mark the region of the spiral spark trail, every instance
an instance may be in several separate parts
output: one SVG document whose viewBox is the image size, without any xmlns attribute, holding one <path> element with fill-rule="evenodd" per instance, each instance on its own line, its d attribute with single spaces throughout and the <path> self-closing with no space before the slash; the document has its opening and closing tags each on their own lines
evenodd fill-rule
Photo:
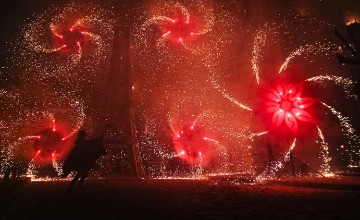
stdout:
<svg viewBox="0 0 360 220">
<path fill-rule="evenodd" d="M 320 83 L 324 84 L 326 80 L 327 81 L 332 82 L 337 85 L 342 85 L 346 94 L 347 94 L 349 98 L 356 98 L 356 96 L 352 90 L 353 88 L 353 82 L 351 79 L 339 76 L 331 75 L 320 75 L 308 79 L 305 81 L 312 82 Z"/>
<path fill-rule="evenodd" d="M 1 133 L 4 140 L 1 140 L 2 150 L 2 154 L 1 163 L 3 168 L 30 166 L 29 170 L 36 171 L 35 169 L 47 161 L 51 162 L 51 151 L 57 151 L 57 155 L 61 160 L 72 143 L 67 140 L 83 125 L 85 116 L 83 103 L 70 95 L 65 96 L 54 93 L 50 90 L 44 90 L 41 88 L 33 89 L 29 92 L 24 94 L 24 88 L 19 88 L 12 91 L 2 91 L 1 102 L 3 115 L 1 116 L 4 122 L 9 122 L 3 125 L 5 126 Z M 56 146 L 61 143 L 58 150 L 52 149 L 58 147 Z M 48 145 L 48 143 L 54 144 L 54 146 Z M 60 136 L 65 134 L 65 137 Z"/>
<path fill-rule="evenodd" d="M 107 89 L 110 66 L 110 56 L 112 52 L 115 18 L 111 11 L 113 8 L 105 3 L 100 4 L 91 2 L 82 3 L 73 3 L 64 5 L 54 4 L 44 11 L 33 15 L 26 20 L 14 37 L 12 41 L 8 42 L 5 49 L 9 55 L 6 59 L 5 66 L 0 69 L 16 80 L 17 84 L 10 84 L 0 90 L 1 116 L 0 140 L 1 150 L 14 156 L 0 156 L 0 163 L 16 163 L 23 168 L 29 164 L 34 172 L 39 169 L 40 178 L 43 164 L 50 164 L 59 165 L 72 144 L 74 134 L 81 128 L 91 132 L 103 116 L 104 95 Z M 34 138 L 21 145 L 16 144 L 18 140 L 32 136 L 41 136 L 41 138 Z M 42 146 L 48 142 L 51 142 L 57 146 Z M 52 159 L 51 155 L 55 153 L 56 150 L 56 164 Z M 55 171 L 59 171 L 58 166 L 54 166 Z M 43 149 L 37 154 L 37 148 Z"/>
<path fill-rule="evenodd" d="M 27 24 L 23 26 L 21 31 L 10 47 L 11 54 L 14 54 L 13 61 L 14 66 L 20 66 L 24 70 L 22 77 L 26 80 L 30 80 L 35 77 L 37 80 L 56 79 L 63 82 L 65 80 L 70 81 L 74 79 L 91 80 L 98 79 L 99 74 L 105 74 L 106 72 L 104 67 L 109 65 L 109 59 L 111 52 L 114 19 L 112 13 L 104 7 L 89 2 L 85 4 L 79 4 L 71 3 L 64 7 L 54 5 L 41 14 L 34 15 Z M 21 56 L 17 56 L 20 52 Z"/>
<path fill-rule="evenodd" d="M 259 65 L 260 61 L 263 57 L 262 56 L 261 50 L 265 47 L 266 43 L 266 42 L 270 36 L 269 35 L 269 30 L 272 30 L 272 32 L 276 33 L 276 31 L 274 27 L 273 28 L 273 24 L 268 23 L 266 24 L 265 24 L 263 28 L 259 29 L 256 34 L 253 45 L 252 58 L 251 60 L 252 64 L 252 68 L 255 75 L 256 80 L 259 85 L 260 81 L 260 69 Z"/>
<path fill-rule="evenodd" d="M 286 59 L 285 61 L 281 66 L 278 73 L 280 74 L 281 73 L 287 69 L 289 64 L 291 60 L 293 60 L 295 57 L 303 55 L 303 56 L 310 53 L 314 54 L 314 55 L 329 51 L 330 51 L 332 48 L 335 53 L 334 45 L 329 45 L 325 43 L 321 44 L 322 43 L 317 43 L 314 45 L 307 45 L 301 46 L 296 50 L 290 53 L 290 54 Z"/>
<path fill-rule="evenodd" d="M 284 19 L 284 23 L 278 24 L 274 22 L 267 23 L 257 30 L 254 36 L 251 62 L 252 66 L 252 70 L 259 88 L 262 89 L 266 81 L 272 81 L 276 78 L 284 76 L 276 76 L 276 73 L 282 73 L 287 79 L 291 79 L 293 74 L 298 74 L 297 68 L 303 64 L 303 61 L 308 62 L 305 66 L 312 67 L 317 58 L 330 60 L 330 56 L 336 52 L 337 45 L 325 38 L 321 39 L 312 38 L 308 43 L 305 39 L 310 39 L 305 37 L 299 39 L 291 33 L 301 32 L 309 24 L 316 24 L 310 29 L 306 29 L 305 33 L 318 33 L 321 28 L 315 19 L 308 19 L 300 18 L 295 16 L 290 19 Z M 332 107 L 322 102 L 321 103 L 327 106 L 333 114 L 337 116 L 345 134 L 350 140 L 349 144 L 351 149 L 351 160 L 350 164 L 358 163 L 358 143 L 358 138 L 355 131 L 352 127 L 348 118 L 344 117 Z M 325 88 L 325 81 L 342 86 L 349 98 L 356 98 L 352 91 L 353 81 L 345 77 L 332 75 L 320 75 L 310 77 L 304 82 L 317 83 Z M 244 99 L 235 98 L 234 93 L 226 92 L 225 88 L 230 87 L 218 82 L 221 79 L 215 71 L 211 71 L 210 77 L 213 87 L 217 90 L 227 99 L 238 106 L 239 108 L 248 110 L 255 109 L 252 104 L 243 106 Z M 317 125 L 317 131 L 322 150 L 321 155 L 323 162 L 321 170 L 324 175 L 330 174 L 330 164 L 331 158 L 329 154 L 329 145 L 325 142 L 325 138 L 323 133 Z M 283 50 L 290 51 L 284 62 L 280 63 L 279 69 L 273 69 L 274 66 L 272 62 L 273 55 L 279 44 L 284 47 Z M 317 64 L 316 72 L 324 69 L 331 69 Z M 216 56 L 210 63 L 214 63 L 214 60 L 220 59 L 220 56 Z M 271 54 L 266 54 L 268 48 L 272 49 Z M 215 65 L 209 64 L 209 70 L 213 69 Z M 326 30 L 327 24 L 320 22 Z M 295 68 L 290 65 L 292 62 L 296 63 Z M 255 132 L 249 136 L 254 137 Z M 273 165 L 279 168 L 279 162 L 278 165 Z M 269 69 L 273 71 L 272 75 Z M 293 22 L 297 23 L 294 26 Z"/>
<path fill-rule="evenodd" d="M 330 164 L 334 162 L 331 141 L 327 136 L 333 132 L 320 127 L 327 125 L 328 121 L 319 122 L 317 116 L 329 110 L 337 119 L 344 135 L 339 134 L 339 139 L 344 138 L 347 142 L 344 148 L 351 158 L 350 165 L 355 166 L 360 164 L 359 137 L 351 123 L 353 118 L 343 116 L 336 108 L 343 103 L 354 100 L 329 100 L 331 84 L 343 89 L 349 98 L 355 97 L 352 93 L 353 81 L 337 73 L 333 56 L 337 43 L 327 39 L 331 26 L 315 18 L 298 16 L 291 12 L 287 15 L 280 14 L 270 19 L 256 19 L 249 23 L 247 4 L 234 0 L 224 1 L 202 0 L 150 0 L 138 4 L 121 18 L 115 18 L 113 8 L 105 3 L 72 3 L 65 6 L 55 5 L 29 18 L 9 46 L 8 51 L 12 55 L 7 60 L 8 66 L 1 68 L 0 76 L 9 75 L 15 80 L 0 91 L 0 126 L 1 162 L 10 165 L 20 161 L 28 165 L 28 176 L 40 177 L 42 163 L 52 165 L 57 174 L 61 173 L 60 167 L 62 160 L 79 129 L 92 130 L 112 114 L 103 109 L 114 92 L 108 86 L 114 77 L 111 64 L 115 30 L 120 29 L 118 37 L 122 38 L 122 27 L 129 28 L 129 68 L 131 99 L 136 118 L 135 127 L 146 172 L 150 176 L 173 176 L 189 178 L 193 175 L 242 174 L 256 174 L 267 157 L 263 146 L 273 141 L 275 154 L 283 156 L 271 163 L 271 175 L 275 175 L 289 158 L 296 145 L 296 152 L 306 153 L 309 158 L 314 155 L 322 160 L 319 171 L 331 175 Z M 268 115 L 263 114 L 264 95 L 273 82 L 282 80 L 288 85 L 281 91 L 267 93 Z M 109 134 L 117 143 L 123 142 L 122 137 L 127 133 L 120 130 Z M 302 129 L 313 133 L 304 141 L 296 135 Z M 123 150 L 120 157 L 110 156 L 109 160 L 116 162 L 129 156 Z M 290 147 L 279 140 L 288 135 L 294 140 Z M 267 127 L 265 120 L 270 117 L 276 125 L 276 129 Z M 42 146 L 45 139 L 51 140 L 56 146 Z M 304 83 L 304 90 L 293 87 L 299 84 Z M 315 99 L 301 97 L 302 93 Z M 319 109 L 317 103 L 321 103 L 325 108 Z M 281 138 L 274 137 L 275 129 Z M 307 121 L 314 124 L 305 125 Z M 327 75 L 330 71 L 335 75 Z"/>
<path fill-rule="evenodd" d="M 331 157 L 329 155 L 329 149 L 328 145 L 325 141 L 324 135 L 323 134 L 319 127 L 317 125 L 318 133 L 318 134 L 321 140 L 322 152 L 321 151 L 322 158 L 324 162 L 321 166 L 322 170 L 320 171 L 325 174 L 330 174 L 330 167 L 329 162 L 331 161 Z"/>
<path fill-rule="evenodd" d="M 198 54 L 200 47 L 195 46 L 193 42 L 200 36 L 212 31 L 214 24 L 214 16 L 211 9 L 206 8 L 210 1 L 189 1 L 188 7 L 178 2 L 170 1 L 159 1 L 153 6 L 149 5 L 147 14 L 149 16 L 138 31 L 136 31 L 135 40 L 141 39 L 140 43 L 144 43 L 145 47 L 149 47 L 148 40 L 149 36 L 145 36 L 153 30 L 158 29 L 160 32 L 155 44 L 158 50 L 166 50 L 170 49 L 169 43 L 173 42 L 181 45 L 186 49 Z"/>
<path fill-rule="evenodd" d="M 175 2 L 155 1 L 148 4 L 144 13 L 139 17 L 134 29 L 134 45 L 133 58 L 134 64 L 133 93 L 135 98 L 136 110 L 139 120 L 140 134 L 143 159 L 149 174 L 154 175 L 165 172 L 155 161 L 159 160 L 176 170 L 177 175 L 186 175 L 186 169 L 190 173 L 189 166 L 198 166 L 202 157 L 201 167 L 209 173 L 227 172 L 231 162 L 237 164 L 232 167 L 250 166 L 250 158 L 241 158 L 240 154 L 249 155 L 248 140 L 240 133 L 246 133 L 241 120 L 235 120 L 243 117 L 237 110 L 237 105 L 229 104 L 222 94 L 215 90 L 209 80 L 208 65 L 209 57 L 216 52 L 212 49 L 224 44 L 228 45 L 235 36 L 234 29 L 236 25 L 236 15 L 225 10 L 225 3 L 209 1 L 188 1 L 180 5 Z M 209 146 L 209 151 L 213 156 L 201 151 L 201 157 L 197 151 L 196 163 L 191 163 L 190 156 L 188 160 L 181 160 L 181 151 L 174 151 L 173 141 L 181 137 L 181 128 L 187 124 L 195 129 L 203 127 L 209 134 L 198 141 Z M 238 154 L 239 163 L 229 160 L 235 160 Z M 231 111 L 228 113 L 224 108 Z"/>
<path fill-rule="evenodd" d="M 339 112 L 337 111 L 331 106 L 323 102 L 321 102 L 321 104 L 328 108 L 331 112 L 331 113 L 337 117 L 339 121 L 343 131 L 345 135 L 349 138 L 349 142 L 348 143 L 350 146 L 349 152 L 351 157 L 350 166 L 357 166 L 359 165 L 359 161 L 358 159 L 360 155 L 360 151 L 358 148 L 357 144 L 360 140 L 359 136 L 355 133 L 355 130 L 351 124 L 349 118 L 344 116 Z"/>
</svg>

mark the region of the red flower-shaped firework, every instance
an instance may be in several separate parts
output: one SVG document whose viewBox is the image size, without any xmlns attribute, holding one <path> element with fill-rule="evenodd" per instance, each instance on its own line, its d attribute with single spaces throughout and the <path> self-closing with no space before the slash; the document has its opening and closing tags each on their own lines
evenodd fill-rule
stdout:
<svg viewBox="0 0 360 220">
<path fill-rule="evenodd" d="M 316 103 L 316 100 L 308 97 L 301 97 L 302 93 L 302 83 L 295 85 L 290 84 L 286 86 L 283 82 L 278 82 L 275 90 L 273 89 L 268 90 L 266 96 L 266 100 L 264 104 L 264 110 L 266 114 L 272 114 L 271 123 L 272 129 L 280 127 L 285 121 L 286 126 L 291 130 L 293 134 L 297 134 L 298 130 L 298 124 L 297 120 L 307 122 L 316 123 L 314 119 L 308 112 L 303 110 L 309 107 Z"/>
</svg>

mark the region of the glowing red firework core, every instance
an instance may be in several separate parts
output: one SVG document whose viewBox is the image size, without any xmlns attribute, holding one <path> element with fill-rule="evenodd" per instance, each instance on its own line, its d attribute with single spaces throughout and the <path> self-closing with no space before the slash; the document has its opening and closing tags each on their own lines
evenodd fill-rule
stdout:
<svg viewBox="0 0 360 220">
<path fill-rule="evenodd" d="M 194 24 L 184 18 L 180 18 L 178 19 L 174 19 L 168 23 L 164 25 L 163 25 L 161 30 L 163 34 L 163 36 L 169 39 L 180 42 L 187 41 L 191 40 L 193 35 L 194 35 L 194 28 L 195 30 Z"/>
<path fill-rule="evenodd" d="M 61 133 L 57 131 L 52 128 L 48 128 L 43 130 L 36 134 L 39 138 L 35 141 L 33 146 L 35 151 L 36 151 L 38 156 L 45 158 L 55 157 L 55 152 L 59 152 L 63 150 L 62 141 L 63 137 Z"/>
<path fill-rule="evenodd" d="M 307 112 L 303 110 L 309 107 L 314 104 L 316 100 L 307 97 L 303 98 L 301 97 L 302 91 L 302 84 L 292 85 L 286 85 L 281 82 L 278 82 L 276 89 L 272 89 L 267 92 L 266 96 L 267 98 L 264 103 L 265 113 L 272 114 L 271 122 L 272 128 L 276 128 L 280 126 L 285 122 L 286 125 L 295 135 L 298 131 L 298 124 L 297 120 L 308 122 L 315 123 L 315 121 L 311 115 Z"/>
<path fill-rule="evenodd" d="M 195 165 L 208 161 L 211 153 L 210 151 L 211 147 L 211 142 L 204 137 L 206 132 L 204 128 L 196 126 L 190 125 L 185 125 L 179 133 L 174 135 L 175 139 L 174 141 L 175 149 L 179 158 L 186 161 L 187 163 Z"/>
<path fill-rule="evenodd" d="M 84 44 L 86 42 L 86 38 L 84 30 L 76 29 L 70 28 L 72 29 L 65 30 L 60 33 L 53 34 L 56 36 L 55 44 L 64 48 L 62 49 L 67 51 L 65 52 L 75 52 L 79 46 Z"/>
</svg>

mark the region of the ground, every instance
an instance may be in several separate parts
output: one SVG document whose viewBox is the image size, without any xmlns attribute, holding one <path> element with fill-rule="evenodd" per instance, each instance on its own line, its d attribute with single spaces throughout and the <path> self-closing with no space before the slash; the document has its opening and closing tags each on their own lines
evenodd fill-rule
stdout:
<svg viewBox="0 0 360 220">
<path fill-rule="evenodd" d="M 141 179 L 90 179 L 85 182 L 86 189 L 76 189 L 70 192 L 65 191 L 69 181 L 32 182 L 18 179 L 7 182 L 0 181 L 0 219 L 7 219 L 158 219 L 235 219 L 351 219 L 360 219 L 360 177 L 311 178 L 285 178 L 280 180 L 262 181 L 253 184 L 244 182 L 239 179 L 231 179 L 227 180 L 214 178 L 205 180 Z"/>
</svg>

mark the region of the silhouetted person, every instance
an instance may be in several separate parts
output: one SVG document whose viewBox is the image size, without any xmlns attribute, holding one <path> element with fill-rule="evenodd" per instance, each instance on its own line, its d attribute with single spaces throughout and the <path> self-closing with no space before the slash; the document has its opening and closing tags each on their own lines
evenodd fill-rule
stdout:
<svg viewBox="0 0 360 220">
<path fill-rule="evenodd" d="M 78 131 L 78 136 L 74 146 L 68 157 L 65 161 L 63 167 L 63 178 L 69 175 L 73 171 L 77 172 L 75 178 L 69 183 L 68 190 L 72 189 L 79 178 L 81 179 L 76 187 L 83 187 L 83 182 L 91 169 L 95 164 L 97 159 L 101 156 L 106 154 L 106 151 L 104 147 L 102 142 L 102 138 L 105 132 L 105 130 L 101 137 L 89 140 L 86 140 L 86 135 L 85 131 Z"/>
<path fill-rule="evenodd" d="M 81 155 L 84 150 L 83 150 L 86 139 L 87 134 L 84 130 L 80 130 L 77 135 L 77 138 L 74 143 L 74 146 L 63 165 L 63 172 L 64 172 L 62 176 L 63 178 L 67 176 L 72 171 L 76 171 L 76 175 L 72 181 L 70 182 L 69 189 L 73 188 L 76 182 L 80 177 L 81 173 L 79 171 L 81 166 L 82 160 L 82 155 Z M 81 184 L 82 184 L 83 180 L 82 179 Z M 81 187 L 81 185 L 77 186 Z"/>
</svg>

